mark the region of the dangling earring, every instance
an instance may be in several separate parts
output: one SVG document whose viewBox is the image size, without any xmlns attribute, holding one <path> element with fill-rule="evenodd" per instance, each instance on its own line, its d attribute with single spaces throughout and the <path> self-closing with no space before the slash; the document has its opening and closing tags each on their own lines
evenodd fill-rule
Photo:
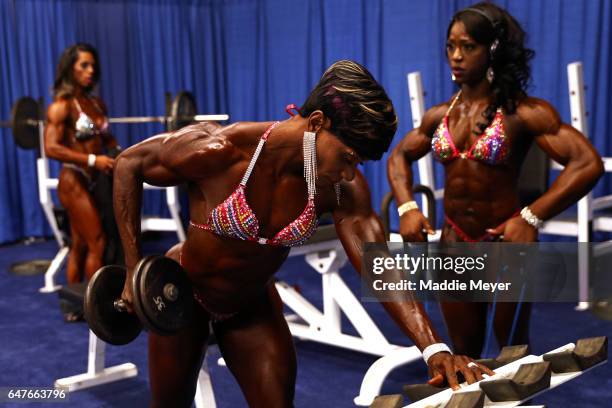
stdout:
<svg viewBox="0 0 612 408">
<path fill-rule="evenodd" d="M 492 67 L 489 67 L 486 72 L 486 78 L 489 83 L 491 83 L 494 81 L 495 75 Z"/>
<path fill-rule="evenodd" d="M 316 133 L 314 132 L 305 131 L 303 138 L 304 171 L 304 176 L 307 182 L 308 196 L 309 199 L 314 199 L 316 192 L 316 187 L 315 189 L 317 175 L 316 174 L 316 168 L 317 164 L 316 155 Z"/>
<path fill-rule="evenodd" d="M 453 82 L 456 81 L 456 77 L 452 72 L 451 74 L 451 79 Z"/>
<path fill-rule="evenodd" d="M 334 184 L 334 189 L 336 194 L 337 204 L 340 205 L 341 190 L 341 186 L 339 182 Z"/>
</svg>

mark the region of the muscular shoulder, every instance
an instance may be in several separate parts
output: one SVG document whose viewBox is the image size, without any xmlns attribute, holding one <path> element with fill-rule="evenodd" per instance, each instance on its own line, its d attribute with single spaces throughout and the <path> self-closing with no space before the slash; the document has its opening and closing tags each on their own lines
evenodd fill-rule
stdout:
<svg viewBox="0 0 612 408">
<path fill-rule="evenodd" d="M 160 159 L 167 167 L 176 169 L 188 167 L 196 167 L 208 171 L 225 168 L 240 159 L 240 152 L 232 142 L 228 136 L 234 125 L 223 127 L 215 123 L 202 122 L 193 125 L 187 126 L 164 137 L 162 141 L 162 148 L 160 152 Z"/>
<path fill-rule="evenodd" d="M 66 120 L 70 113 L 70 100 L 65 98 L 56 98 L 49 106 L 47 110 L 47 117 L 49 122 L 56 123 L 62 122 Z"/>
<path fill-rule="evenodd" d="M 423 116 L 420 127 L 421 131 L 427 135 L 431 137 L 439 124 L 442 120 L 448 109 L 450 105 L 450 102 L 445 102 L 434 106 L 427 110 Z"/>
<path fill-rule="evenodd" d="M 341 182 L 341 188 L 340 205 L 339 210 L 346 215 L 367 215 L 372 211 L 370 190 L 366 179 L 361 171 L 357 170 L 353 179 L 349 182 L 345 181 Z"/>
<path fill-rule="evenodd" d="M 542 99 L 531 97 L 527 97 L 521 101 L 517 108 L 516 113 L 525 129 L 534 136 L 545 134 L 553 134 L 557 132 L 562 124 L 561 118 L 555 108 L 548 102 Z"/>
</svg>

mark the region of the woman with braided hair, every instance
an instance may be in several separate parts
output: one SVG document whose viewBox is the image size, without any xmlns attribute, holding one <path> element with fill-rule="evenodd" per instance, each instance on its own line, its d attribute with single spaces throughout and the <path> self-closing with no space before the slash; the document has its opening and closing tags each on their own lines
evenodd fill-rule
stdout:
<svg viewBox="0 0 612 408">
<path fill-rule="evenodd" d="M 194 318 L 187 328 L 172 336 L 160 336 L 149 332 L 149 371 L 153 407 L 191 407 L 211 324 L 223 356 L 251 407 L 293 407 L 296 370 L 295 352 L 273 276 L 288 256 L 290 247 L 302 244 L 313 234 L 321 213 L 332 213 L 338 235 L 353 265 L 360 273 L 363 242 L 385 242 L 382 225 L 372 208 L 367 182 L 356 166 L 365 160 L 379 160 L 388 148 L 396 131 L 397 119 L 393 106 L 384 90 L 364 67 L 354 61 L 338 61 L 328 68 L 301 108 L 290 105 L 291 118 L 278 122 L 241 122 L 226 126 L 210 123 L 195 124 L 174 132 L 150 138 L 124 151 L 115 164 L 114 207 L 126 256 L 128 275 L 122 297 L 128 305 L 132 304 L 131 274 L 141 256 L 139 231 L 142 182 L 164 186 L 187 182 L 190 202 L 190 226 L 186 241 L 169 250 L 166 255 L 183 265 L 193 286 L 196 303 Z M 472 382 L 489 370 L 469 367 L 470 359 L 450 354 L 439 347 L 440 340 L 420 304 L 407 297 L 397 302 L 385 302 L 384 307 L 405 332 L 424 353 L 431 368 L 444 372 L 453 386 L 457 387 L 456 371 L 460 371 Z"/>
<path fill-rule="evenodd" d="M 426 112 L 419 127 L 409 132 L 393 151 L 388 162 L 388 177 L 397 203 L 400 216 L 400 232 L 405 241 L 424 241 L 426 232 L 433 233 L 432 228 L 413 201 L 411 164 L 430 152 L 445 168 L 444 208 L 445 218 L 441 238 L 442 242 L 467 242 L 504 241 L 525 243 L 536 241 L 541 223 L 556 215 L 577 201 L 593 187 L 604 171 L 601 159 L 589 141 L 577 130 L 562 122 L 556 110 L 546 101 L 527 96 L 526 89 L 530 76 L 529 62 L 535 53 L 524 45 L 525 33 L 515 19 L 506 11 L 491 3 L 483 2 L 457 12 L 447 29 L 446 56 L 452 72 L 452 79 L 460 89 L 449 101 L 433 107 Z M 485 338 L 487 303 L 455 303 L 441 305 L 455 352 L 476 358 L 480 356 Z M 524 208 L 520 208 L 518 189 L 519 170 L 533 141 L 553 159 L 565 166 L 556 180 L 544 194 Z M 530 304 L 502 303 L 496 305 L 493 329 L 500 345 L 513 344 L 528 344 Z"/>
</svg>

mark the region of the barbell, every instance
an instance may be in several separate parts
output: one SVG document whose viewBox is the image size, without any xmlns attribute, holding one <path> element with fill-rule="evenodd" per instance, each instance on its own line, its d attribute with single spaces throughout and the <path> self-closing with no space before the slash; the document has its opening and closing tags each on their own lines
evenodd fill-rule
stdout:
<svg viewBox="0 0 612 408">
<path fill-rule="evenodd" d="M 167 103 L 165 116 L 116 117 L 108 119 L 109 123 L 160 123 L 165 124 L 168 131 L 173 131 L 181 128 L 193 122 L 204 121 L 223 121 L 228 120 L 229 116 L 225 114 L 211 115 L 202 115 L 198 114 L 195 100 L 192 94 L 181 90 L 174 98 L 171 103 Z M 39 126 L 44 126 L 43 114 L 40 103 L 30 97 L 26 96 L 18 99 L 12 107 L 10 120 L 0 121 L 0 127 L 11 127 L 15 143 L 20 147 L 28 150 L 38 148 L 40 143 Z"/>
</svg>

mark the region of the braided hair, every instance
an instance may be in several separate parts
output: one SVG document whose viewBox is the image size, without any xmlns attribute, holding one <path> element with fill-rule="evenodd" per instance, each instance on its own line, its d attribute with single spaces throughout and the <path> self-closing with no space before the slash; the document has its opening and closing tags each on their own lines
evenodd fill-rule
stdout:
<svg viewBox="0 0 612 408">
<path fill-rule="evenodd" d="M 335 63 L 328 68 L 299 111 L 301 117 L 307 117 L 316 110 L 321 110 L 331 121 L 331 130 L 343 143 L 352 148 L 364 159 L 379 160 L 389 147 L 397 128 L 398 120 L 392 103 L 385 91 L 366 68 L 357 62 L 346 60 L 342 60 Z"/>
</svg>

